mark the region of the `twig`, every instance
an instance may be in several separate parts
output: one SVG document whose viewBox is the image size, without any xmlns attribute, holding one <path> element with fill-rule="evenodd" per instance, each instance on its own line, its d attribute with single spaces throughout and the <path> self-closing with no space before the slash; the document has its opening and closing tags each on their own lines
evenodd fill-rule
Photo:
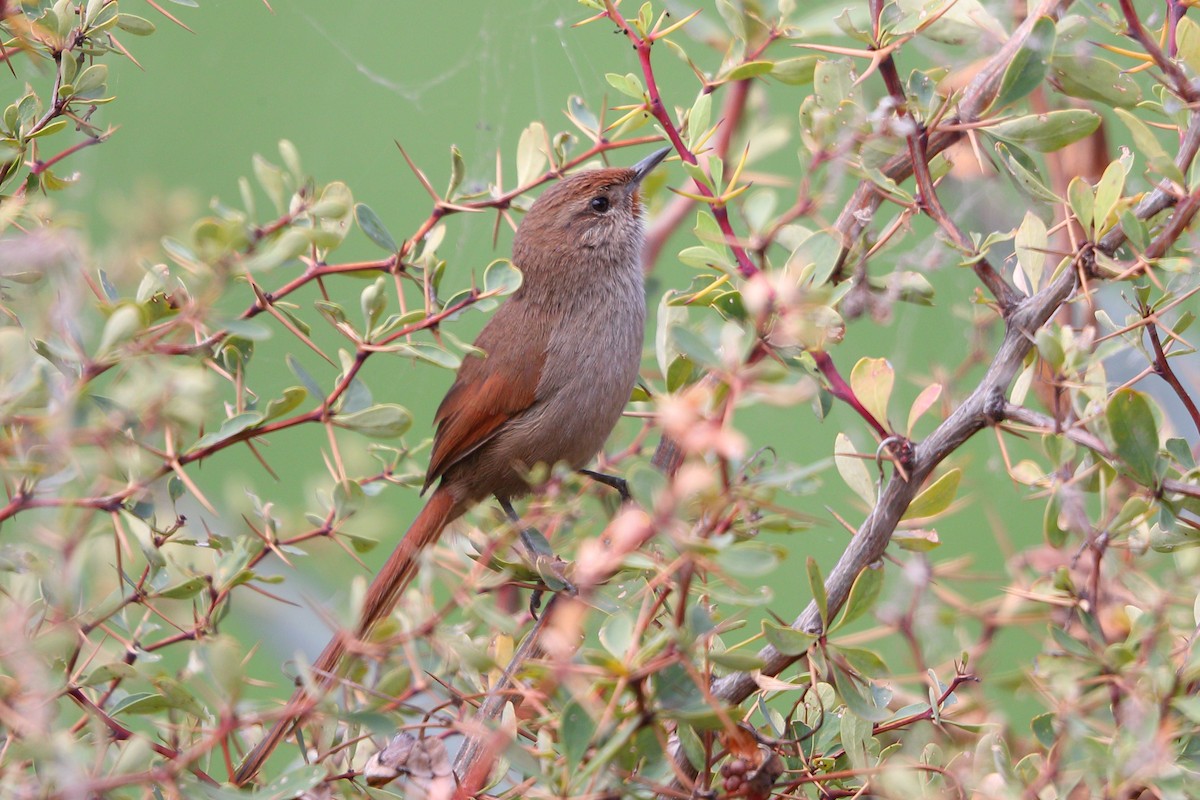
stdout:
<svg viewBox="0 0 1200 800">
<path fill-rule="evenodd" d="M 1155 355 L 1154 369 L 1157 374 L 1164 379 L 1176 394 L 1185 407 L 1194 425 L 1200 434 L 1200 411 L 1197 407 L 1195 402 L 1181 383 L 1171 367 L 1159 337 L 1156 323 L 1152 322 L 1145 326 Z"/>
<path fill-rule="evenodd" d="M 1066 268 L 1043 289 L 1017 304 L 1005 321 L 1004 337 L 979 384 L 924 442 L 914 445 L 910 481 L 893 474 L 878 500 L 824 583 L 829 617 L 833 618 L 848 599 L 850 588 L 862 569 L 882 558 L 894 530 L 921 486 L 939 464 L 980 430 L 1009 418 L 1013 411 L 1005 399 L 1007 390 L 1033 346 L 1033 336 L 1074 293 L 1080 271 L 1090 271 L 1093 254 L 1087 247 L 1077 256 L 1081 269 Z M 1184 231 L 1200 207 L 1200 199 L 1194 192 L 1185 197 L 1147 249 L 1147 259 L 1160 258 Z M 712 693 L 717 700 L 737 705 L 759 689 L 753 674 L 737 671 L 715 680 Z M 804 656 L 786 656 L 768 644 L 757 653 L 763 675 L 775 676 Z M 1196 143 L 1200 141 L 1200 118 L 1194 113 L 1176 162 L 1186 172 L 1196 154 Z M 1161 186 L 1145 196 L 1132 213 L 1145 220 L 1165 207 L 1167 193 Z M 818 635 L 824 626 L 815 600 L 791 624 L 795 629 Z M 1095 250 L 1110 255 L 1126 240 L 1118 225 L 1095 245 Z M 1170 480 L 1162 488 L 1190 496 L 1200 495 L 1200 488 Z M 675 762 L 691 775 L 695 772 L 676 743 Z M 1052 429 L 1054 421 L 1045 417 Z"/>
<path fill-rule="evenodd" d="M 879 61 L 879 70 L 899 117 L 907 123 L 908 130 L 905 136 L 917 191 L 916 203 L 933 219 L 959 249 L 975 255 L 972 266 L 980 280 L 998 302 L 1002 314 L 1006 314 L 1014 307 L 1019 295 L 985 257 L 976 253 L 973 244 L 942 206 L 929 167 L 929 155 L 926 149 L 926 133 L 923 122 L 918 120 L 907 108 L 907 98 L 893 56 L 890 52 Z M 872 15 L 877 31 L 883 10 L 882 0 L 871 0 Z"/>
</svg>

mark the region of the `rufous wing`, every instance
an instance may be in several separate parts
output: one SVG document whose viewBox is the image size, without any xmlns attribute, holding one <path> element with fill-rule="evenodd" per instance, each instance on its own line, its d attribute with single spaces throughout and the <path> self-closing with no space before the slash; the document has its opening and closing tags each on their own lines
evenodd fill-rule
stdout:
<svg viewBox="0 0 1200 800">
<path fill-rule="evenodd" d="M 424 490 L 437 480 L 452 466 L 490 440 L 506 422 L 532 406 L 536 400 L 536 391 L 546 356 L 545 337 L 533 336 L 534 342 L 523 336 L 519 342 L 501 334 L 499 311 L 495 320 L 484 329 L 475 344 L 485 352 L 485 357 L 469 356 L 463 363 L 453 384 L 435 414 L 436 433 Z"/>
</svg>

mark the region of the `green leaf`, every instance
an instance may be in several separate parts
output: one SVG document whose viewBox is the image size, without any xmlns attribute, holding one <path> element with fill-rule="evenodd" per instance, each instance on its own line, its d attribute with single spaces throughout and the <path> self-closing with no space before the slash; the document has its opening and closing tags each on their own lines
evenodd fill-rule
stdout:
<svg viewBox="0 0 1200 800">
<path fill-rule="evenodd" d="M 251 795 L 247 796 L 247 800 L 289 800 L 293 798 L 302 797 L 328 777 L 328 768 L 321 764 L 295 766 L 287 770 L 277 779 Z M 229 800 L 230 795 L 222 795 L 218 800 Z"/>
<path fill-rule="evenodd" d="M 1003 166 L 1013 181 L 1016 188 L 1034 200 L 1057 204 L 1062 202 L 1046 185 L 1043 179 L 1032 167 L 1032 162 L 1027 166 L 1017 154 L 1021 151 L 1016 150 L 1001 142 L 997 142 L 995 147 Z"/>
<path fill-rule="evenodd" d="M 281 139 L 278 144 L 278 150 L 282 160 L 294 179 L 301 182 L 305 176 L 301 166 L 299 153 L 294 143 L 287 139 Z M 348 188 L 343 184 L 334 182 L 331 186 L 340 186 L 339 194 L 344 191 L 348 194 Z M 339 216 L 349 210 L 349 205 L 346 205 Z"/>
<path fill-rule="evenodd" d="M 708 658 L 711 663 L 722 668 L 746 672 L 762 668 L 764 661 L 754 653 L 750 652 L 730 651 L 710 652 Z"/>
<path fill-rule="evenodd" d="M 333 495 L 333 504 L 335 515 L 338 519 L 344 519 L 356 513 L 361 507 L 365 499 L 365 494 L 360 484 L 355 481 L 347 479 L 339 482 L 335 488 Z"/>
<path fill-rule="evenodd" d="M 108 713 L 113 717 L 123 714 L 156 714 L 167 710 L 172 707 L 163 695 L 156 693 L 141 692 L 128 695 L 108 709 Z"/>
<path fill-rule="evenodd" d="M 1048 501 L 1043 516 L 1043 535 L 1048 545 L 1056 549 L 1065 546 L 1067 539 L 1067 532 L 1059 525 L 1060 507 L 1060 502 L 1057 495 L 1053 495 Z"/>
<path fill-rule="evenodd" d="M 706 338 L 689 328 L 680 326 L 673 329 L 671 333 L 671 340 L 680 351 L 694 362 L 705 366 L 714 367 L 722 363 L 720 355 Z"/>
<path fill-rule="evenodd" d="M 96 355 L 100 357 L 110 355 L 117 346 L 132 339 L 142 328 L 144 321 L 141 309 L 133 304 L 123 304 L 113 311 L 106 322 L 101 335 Z"/>
<path fill-rule="evenodd" d="M 397 353 L 402 356 L 409 356 L 451 370 L 456 370 L 462 364 L 462 359 L 444 348 L 427 342 L 414 342 L 388 345 L 388 351 Z"/>
<path fill-rule="evenodd" d="M 408 431 L 412 424 L 412 415 L 406 408 L 395 404 L 378 404 L 354 413 L 336 416 L 331 420 L 334 425 L 375 438 L 396 438 Z"/>
<path fill-rule="evenodd" d="M 886 678 L 892 673 L 881 657 L 875 652 L 870 650 L 845 646 L 838 644 L 836 648 L 836 653 L 840 654 L 847 664 L 862 676 Z"/>
<path fill-rule="evenodd" d="M 780 653 L 790 656 L 797 656 L 805 653 L 810 645 L 818 638 L 814 635 L 789 627 L 782 626 L 770 620 L 764 620 L 761 625 L 761 630 L 766 641 L 777 649 Z"/>
<path fill-rule="evenodd" d="M 596 134 L 599 122 L 595 115 L 588 109 L 584 100 L 578 95 L 571 95 L 568 100 L 568 107 L 567 114 L 569 119 L 582 131 L 589 134 Z"/>
<path fill-rule="evenodd" d="M 579 702 L 571 701 L 563 708 L 559 723 L 559 740 L 566 763 L 577 765 L 582 764 L 587 751 L 596 733 L 596 724 L 583 706 Z"/>
<path fill-rule="evenodd" d="M 1041 152 L 1052 152 L 1092 134 L 1099 126 L 1101 121 L 1100 115 L 1081 109 L 1064 109 L 1036 115 L 1031 115 L 996 124 L 986 128 L 987 133 L 1001 139 L 1030 147 Z"/>
<path fill-rule="evenodd" d="M 185 599 L 194 596 L 204 589 L 207 585 L 206 579 L 199 577 L 193 577 L 161 591 L 154 593 L 154 596 L 158 597 L 174 599 Z"/>
<path fill-rule="evenodd" d="M 623 660 L 626 656 L 633 640 L 634 620 L 630 614 L 623 611 L 617 611 L 600 628 L 598 636 L 601 643 L 608 652 L 615 658 Z"/>
<path fill-rule="evenodd" d="M 336 326 L 348 323 L 344 308 L 339 304 L 334 302 L 322 300 L 317 300 L 312 303 L 320 314 L 332 324 Z"/>
<path fill-rule="evenodd" d="M 246 267 L 251 271 L 267 271 L 275 268 L 305 253 L 310 247 L 311 242 L 305 230 L 300 228 L 288 228 L 267 245 L 265 249 L 256 254 L 246 262 Z"/>
<path fill-rule="evenodd" d="M 1023 289 L 1028 296 L 1032 296 L 1041 285 L 1048 244 L 1048 239 L 1046 226 L 1039 217 L 1028 210 L 1015 236 L 1014 247 L 1016 256 L 1024 281 L 1018 280 L 1018 286 Z"/>
<path fill-rule="evenodd" d="M 1054 641 L 1066 654 L 1089 660 L 1094 656 L 1086 644 L 1067 631 L 1056 625 L 1050 625 L 1049 630 Z"/>
<path fill-rule="evenodd" d="M 1100 180 L 1096 185 L 1095 196 L 1094 221 L 1095 231 L 1097 236 L 1112 227 L 1117 221 L 1113 213 L 1121 199 L 1127 174 L 1127 167 L 1124 161 L 1118 159 L 1111 162 L 1106 168 Z"/>
<path fill-rule="evenodd" d="M 360 292 L 360 307 L 367 330 L 373 330 L 386 308 L 387 298 L 384 278 L 380 276 Z"/>
<path fill-rule="evenodd" d="M 1114 111 L 1130 131 L 1135 147 L 1153 169 L 1163 176 L 1180 185 L 1185 185 L 1185 177 L 1159 141 L 1148 125 L 1132 113 L 1120 107 Z M 1194 22 L 1190 24 L 1193 29 L 1198 29 Z"/>
<path fill-rule="evenodd" d="M 706 762 L 705 758 L 705 747 L 693 725 L 679 724 L 676 732 L 682 751 L 688 762 L 697 770 L 701 769 Z"/>
<path fill-rule="evenodd" d="M 449 198 L 453 197 L 456 191 L 461 184 L 466 174 L 466 166 L 460 150 L 456 145 L 451 145 L 452 168 L 448 186 L 444 197 Z"/>
<path fill-rule="evenodd" d="M 490 263 L 484 272 L 484 292 L 495 293 L 502 296 L 510 295 L 519 289 L 523 280 L 523 276 L 520 270 L 508 259 L 497 259 Z"/>
<path fill-rule="evenodd" d="M 1086 180 L 1079 176 L 1074 176 L 1070 182 L 1068 188 L 1068 199 L 1072 212 L 1085 232 L 1091 233 L 1093 226 L 1095 203 L 1095 196 L 1093 190 Z"/>
<path fill-rule="evenodd" d="M 1097 101 L 1115 107 L 1133 107 L 1141 100 L 1141 92 L 1136 82 L 1116 65 L 1103 59 L 1071 53 L 1067 55 L 1054 55 L 1050 64 L 1051 79 L 1063 93 L 1078 98 Z"/>
<path fill-rule="evenodd" d="M 103 64 L 93 64 L 82 71 L 73 83 L 74 94 L 83 94 L 90 91 L 100 89 L 106 85 L 108 78 L 108 67 Z"/>
<path fill-rule="evenodd" d="M 356 553 L 366 553 L 371 551 L 379 544 L 378 540 L 356 534 L 351 534 L 343 531 L 338 534 L 348 540 Z"/>
<path fill-rule="evenodd" d="M 962 474 L 961 469 L 955 468 L 948 471 L 927 487 L 917 496 L 909 506 L 902 519 L 911 519 L 931 517 L 941 513 L 947 509 L 955 498 Z"/>
<path fill-rule="evenodd" d="M 727 80 L 734 81 L 742 80 L 756 77 L 773 72 L 774 62 L 763 60 L 744 62 L 731 70 L 727 77 Z"/>
<path fill-rule="evenodd" d="M 853 584 L 840 619 L 833 627 L 831 631 L 851 623 L 869 611 L 877 601 L 883 585 L 884 573 L 882 567 L 867 566 L 860 571 Z"/>
<path fill-rule="evenodd" d="M 892 715 L 886 705 L 891 694 L 867 680 L 861 687 L 857 679 L 835 664 L 833 672 L 837 690 L 850 712 L 869 722 L 877 723 L 885 720 Z"/>
<path fill-rule="evenodd" d="M 1122 388 L 1113 395 L 1105 410 L 1105 416 L 1115 455 L 1122 461 L 1130 475 L 1143 486 L 1154 486 L 1157 481 L 1157 459 L 1159 447 L 1159 440 L 1155 418 L 1149 401 L 1144 394 L 1130 388 Z"/>
<path fill-rule="evenodd" d="M 548 140 L 544 125 L 540 122 L 533 122 L 523 130 L 519 140 L 517 154 L 517 180 L 519 186 L 525 186 L 531 183 L 541 175 L 547 163 L 546 147 Z"/>
<path fill-rule="evenodd" d="M 764 542 L 758 541 L 746 541 L 736 543 L 728 547 L 717 555 L 716 562 L 723 571 L 740 578 L 754 578 L 761 577 L 773 571 L 779 565 L 780 555 L 778 549 Z"/>
<path fill-rule="evenodd" d="M 687 116 L 687 143 L 689 148 L 694 150 L 698 147 L 699 143 L 707 131 L 711 116 L 712 95 L 708 92 L 701 92 L 696 99 Z"/>
<path fill-rule="evenodd" d="M 1185 16 L 1178 21 L 1174 34 L 1177 51 L 1177 57 L 1185 63 L 1193 76 L 1200 75 L 1200 26 L 1191 19 Z"/>
<path fill-rule="evenodd" d="M 296 377 L 300 380 L 311 396 L 316 397 L 323 397 L 324 393 L 316 379 L 313 377 L 293 355 L 289 354 L 285 358 L 286 364 Z"/>
<path fill-rule="evenodd" d="M 121 662 L 112 662 L 101 666 L 92 671 L 80 682 L 80 686 L 92 686 L 118 679 L 125 680 L 136 678 L 138 674 L 136 670 L 132 665 Z"/>
<path fill-rule="evenodd" d="M 877 421 L 886 426 L 888 401 L 894 385 L 894 371 L 888 360 L 881 358 L 864 358 L 859 360 L 852 369 L 850 379 L 851 387 L 858 399 Z"/>
<path fill-rule="evenodd" d="M 352 210 L 353 200 L 352 194 L 349 188 L 344 182 L 334 181 L 327 185 L 322 191 L 319 199 L 309 210 L 310 215 L 316 218 L 330 220 L 341 219 Z M 295 152 L 285 149 L 286 152 Z M 300 164 L 296 164 L 297 169 Z"/>
<path fill-rule="evenodd" d="M 123 30 L 134 35 L 143 36 L 151 35 L 155 32 L 156 27 L 151 21 L 135 15 L 126 13 L 120 13 L 117 18 L 117 26 Z"/>
<path fill-rule="evenodd" d="M 809 556 L 806 561 L 806 571 L 813 598 L 817 606 L 822 624 L 822 629 L 827 629 L 829 621 L 828 610 L 828 599 L 825 591 L 824 580 L 818 564 L 813 557 Z"/>
<path fill-rule="evenodd" d="M 892 534 L 891 541 L 902 549 L 912 552 L 928 552 L 940 546 L 940 540 L 935 530 L 927 529 L 898 529 Z"/>
<path fill-rule="evenodd" d="M 256 153 L 252 159 L 252 166 L 256 179 L 271 200 L 277 211 L 282 213 L 285 207 L 284 200 L 285 188 L 283 174 L 280 169 Z"/>
<path fill-rule="evenodd" d="M 302 387 L 289 387 L 283 391 L 283 397 L 269 401 L 264 412 L 264 422 L 284 416 L 302 404 L 308 395 L 308 391 Z"/>
<path fill-rule="evenodd" d="M 261 412 L 252 411 L 241 413 L 226 419 L 217 431 L 206 435 L 197 440 L 190 449 L 190 452 L 195 452 L 225 441 L 249 429 L 259 425 L 264 421 L 264 416 Z"/>
<path fill-rule="evenodd" d="M 397 253 L 399 248 L 394 239 L 378 216 L 370 207 L 363 203 L 357 203 L 354 207 L 355 220 L 365 235 L 374 243 L 389 253 Z"/>
<path fill-rule="evenodd" d="M 711 247 L 700 245 L 694 245 L 685 248 L 679 252 L 678 257 L 684 264 L 699 268 L 715 267 L 727 271 L 733 271 L 733 265 L 728 259 Z"/>
<path fill-rule="evenodd" d="M 623 94 L 640 101 L 644 96 L 644 91 L 641 81 L 638 76 L 633 73 L 629 73 L 622 75 L 615 73 L 606 73 L 605 78 L 608 83 Z"/>
<path fill-rule="evenodd" d="M 869 743 L 872 737 L 873 726 L 871 722 L 856 714 L 852 713 L 842 715 L 839 724 L 840 741 L 850 766 L 854 769 L 866 769 L 873 765 L 869 762 L 871 749 Z"/>
<path fill-rule="evenodd" d="M 770 73 L 772 77 L 787 85 L 807 85 L 813 82 L 817 64 L 821 61 L 823 57 L 812 55 L 780 60 L 774 63 Z"/>
<path fill-rule="evenodd" d="M 1031 721 L 1031 729 L 1040 744 L 1047 749 L 1055 745 L 1057 738 L 1054 731 L 1054 724 L 1056 716 L 1053 712 L 1048 712 L 1034 717 Z"/>
<path fill-rule="evenodd" d="M 694 362 L 685 356 L 681 355 L 672 360 L 667 371 L 666 380 L 667 391 L 672 393 L 689 384 L 697 371 Z"/>
<path fill-rule="evenodd" d="M 1035 23 L 1029 37 L 1010 62 L 1003 76 L 1000 88 L 992 105 L 992 109 L 1000 109 L 1025 97 L 1040 85 L 1045 75 L 1049 55 L 1053 52 L 1056 34 L 1054 21 L 1047 17 L 1041 17 Z"/>
<path fill-rule="evenodd" d="M 876 501 L 876 489 L 865 461 L 860 457 L 853 455 L 856 451 L 850 439 L 843 433 L 839 432 L 835 438 L 834 455 L 835 465 L 844 482 L 869 506 L 873 506 Z"/>
</svg>

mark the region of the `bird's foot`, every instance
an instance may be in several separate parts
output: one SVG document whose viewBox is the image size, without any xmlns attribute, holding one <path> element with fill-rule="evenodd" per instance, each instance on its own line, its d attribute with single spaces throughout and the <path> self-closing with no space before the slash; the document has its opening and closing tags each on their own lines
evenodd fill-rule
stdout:
<svg viewBox="0 0 1200 800">
<path fill-rule="evenodd" d="M 574 597 L 579 592 L 568 576 L 573 569 L 573 564 L 554 554 L 544 536 L 534 528 L 522 528 L 520 535 L 521 542 L 532 567 L 537 572 L 544 588 L 535 589 L 530 598 L 529 609 L 532 616 L 537 619 L 543 595 L 546 590 L 557 593 L 562 592 Z"/>
<path fill-rule="evenodd" d="M 573 596 L 578 594 L 578 590 L 568 577 L 573 565 L 556 556 L 546 538 L 535 528 L 524 526 L 507 498 L 496 497 L 509 520 L 520 532 L 519 538 L 531 566 L 537 573 L 544 588 L 535 590 L 531 597 L 529 607 L 531 614 L 536 620 L 544 591 L 563 592 Z"/>
<path fill-rule="evenodd" d="M 620 497 L 622 503 L 628 503 L 633 501 L 627 482 L 623 478 L 591 470 L 582 469 L 578 472 L 600 483 L 616 490 Z"/>
</svg>

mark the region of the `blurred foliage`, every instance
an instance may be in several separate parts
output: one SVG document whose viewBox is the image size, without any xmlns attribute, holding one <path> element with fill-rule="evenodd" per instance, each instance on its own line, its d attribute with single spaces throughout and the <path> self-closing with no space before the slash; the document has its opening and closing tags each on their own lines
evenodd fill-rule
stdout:
<svg viewBox="0 0 1200 800">
<path fill-rule="evenodd" d="M 46 80 L 10 87 L 0 126 L 0 720 L 0 792 L 6 797 L 215 797 L 450 796 L 452 751 L 484 729 L 490 792 L 509 797 L 655 796 L 1162 798 L 1200 797 L 1196 636 L 1200 621 L 1197 367 L 1188 337 L 1198 279 L 1190 245 L 1200 189 L 1191 186 L 1200 139 L 1200 33 L 1185 3 L 1099 5 L 881 0 L 841 11 L 792 3 L 720 0 L 697 15 L 677 5 L 581 2 L 572 36 L 611 29 L 637 51 L 639 69 L 591 76 L 614 105 L 571 96 L 562 122 L 531 121 L 490 182 L 473 183 L 457 146 L 437 171 L 403 157 L 429 195 L 428 215 L 409 231 L 356 200 L 345 182 L 316 183 L 286 140 L 270 158 L 254 156 L 235 199 L 221 198 L 181 236 L 124 242 L 128 267 L 113 275 L 94 265 L 84 223 L 63 214 L 56 193 L 73 183 L 72 156 L 121 134 L 107 64 L 131 56 L 122 41 L 176 18 L 149 0 L 0 0 L 0 63 L 33 62 Z M 509 548 L 516 533 L 485 511 L 439 546 L 397 614 L 358 647 L 341 683 L 304 727 L 301 754 L 284 747 L 255 791 L 227 785 L 234 766 L 280 710 L 247 697 L 246 660 L 257 644 L 225 630 L 250 592 L 273 600 L 278 571 L 330 541 L 353 560 L 392 532 L 369 517 L 380 493 L 420 487 L 425 442 L 406 407 L 369 389 L 370 365 L 419 364 L 418 376 L 455 368 L 472 347 L 455 334 L 466 314 L 489 311 L 520 286 L 519 266 L 498 258 L 468 282 L 471 265 L 453 263 L 447 233 L 467 213 L 515 227 L 534 190 L 574 167 L 627 162 L 664 137 L 676 149 L 678 170 L 647 183 L 650 264 L 677 227 L 691 233 L 677 255 L 692 281 L 663 294 L 632 411 L 604 463 L 627 477 L 639 508 L 616 509 L 606 492 L 550 465 L 526 519 L 553 540 L 581 594 L 556 597 L 535 627 L 516 592 L 544 579 Z M 980 578 L 959 559 L 939 559 L 938 522 L 967 508 L 963 478 L 990 468 L 960 454 L 966 439 L 987 427 L 1006 475 L 1044 509 L 1042 544 L 1010 552 L 1005 590 L 980 602 L 959 592 Z M 903 302 L 922 310 L 936 302 L 960 308 L 966 360 L 900 376 L 884 351 L 837 370 L 838 346 Z M 239 451 L 272 475 L 266 444 L 300 427 L 320 430 L 326 445 L 303 466 L 316 487 L 296 509 L 252 491 L 245 512 L 203 492 L 196 470 Z M 802 547 L 819 472 L 869 511 L 848 530 L 885 529 L 894 545 L 884 560 L 851 547 L 829 577 L 811 557 L 802 572 L 766 532 Z M 768 405 L 823 419 L 835 403 L 857 414 L 822 464 L 790 464 L 743 430 Z M 991 674 L 977 665 L 1013 630 L 1037 637 L 1041 654 L 1016 675 Z M 292 387 L 269 388 L 256 348 L 269 337 L 289 342 Z M 1029 729 L 1011 725 L 1004 704 L 975 689 L 981 680 L 1041 706 Z M 973 295 L 943 298 L 928 276 L 961 268 L 983 284 Z M 655 74 L 665 61 L 695 74 L 693 96 L 664 96 Z M 770 581 L 806 586 L 814 602 L 807 616 L 774 600 Z M 474 710 L 513 678 L 517 682 L 493 721 Z M 973 210 L 949 199 L 973 184 L 994 201 Z M 346 243 L 376 247 L 377 259 L 349 260 Z M 978 533 L 1009 541 L 1005 514 Z M 788 171 L 761 167 L 781 151 L 797 155 Z M 906 408 L 894 396 L 899 381 L 921 386 Z M 91 121 L 105 103 L 113 128 Z"/>
</svg>

